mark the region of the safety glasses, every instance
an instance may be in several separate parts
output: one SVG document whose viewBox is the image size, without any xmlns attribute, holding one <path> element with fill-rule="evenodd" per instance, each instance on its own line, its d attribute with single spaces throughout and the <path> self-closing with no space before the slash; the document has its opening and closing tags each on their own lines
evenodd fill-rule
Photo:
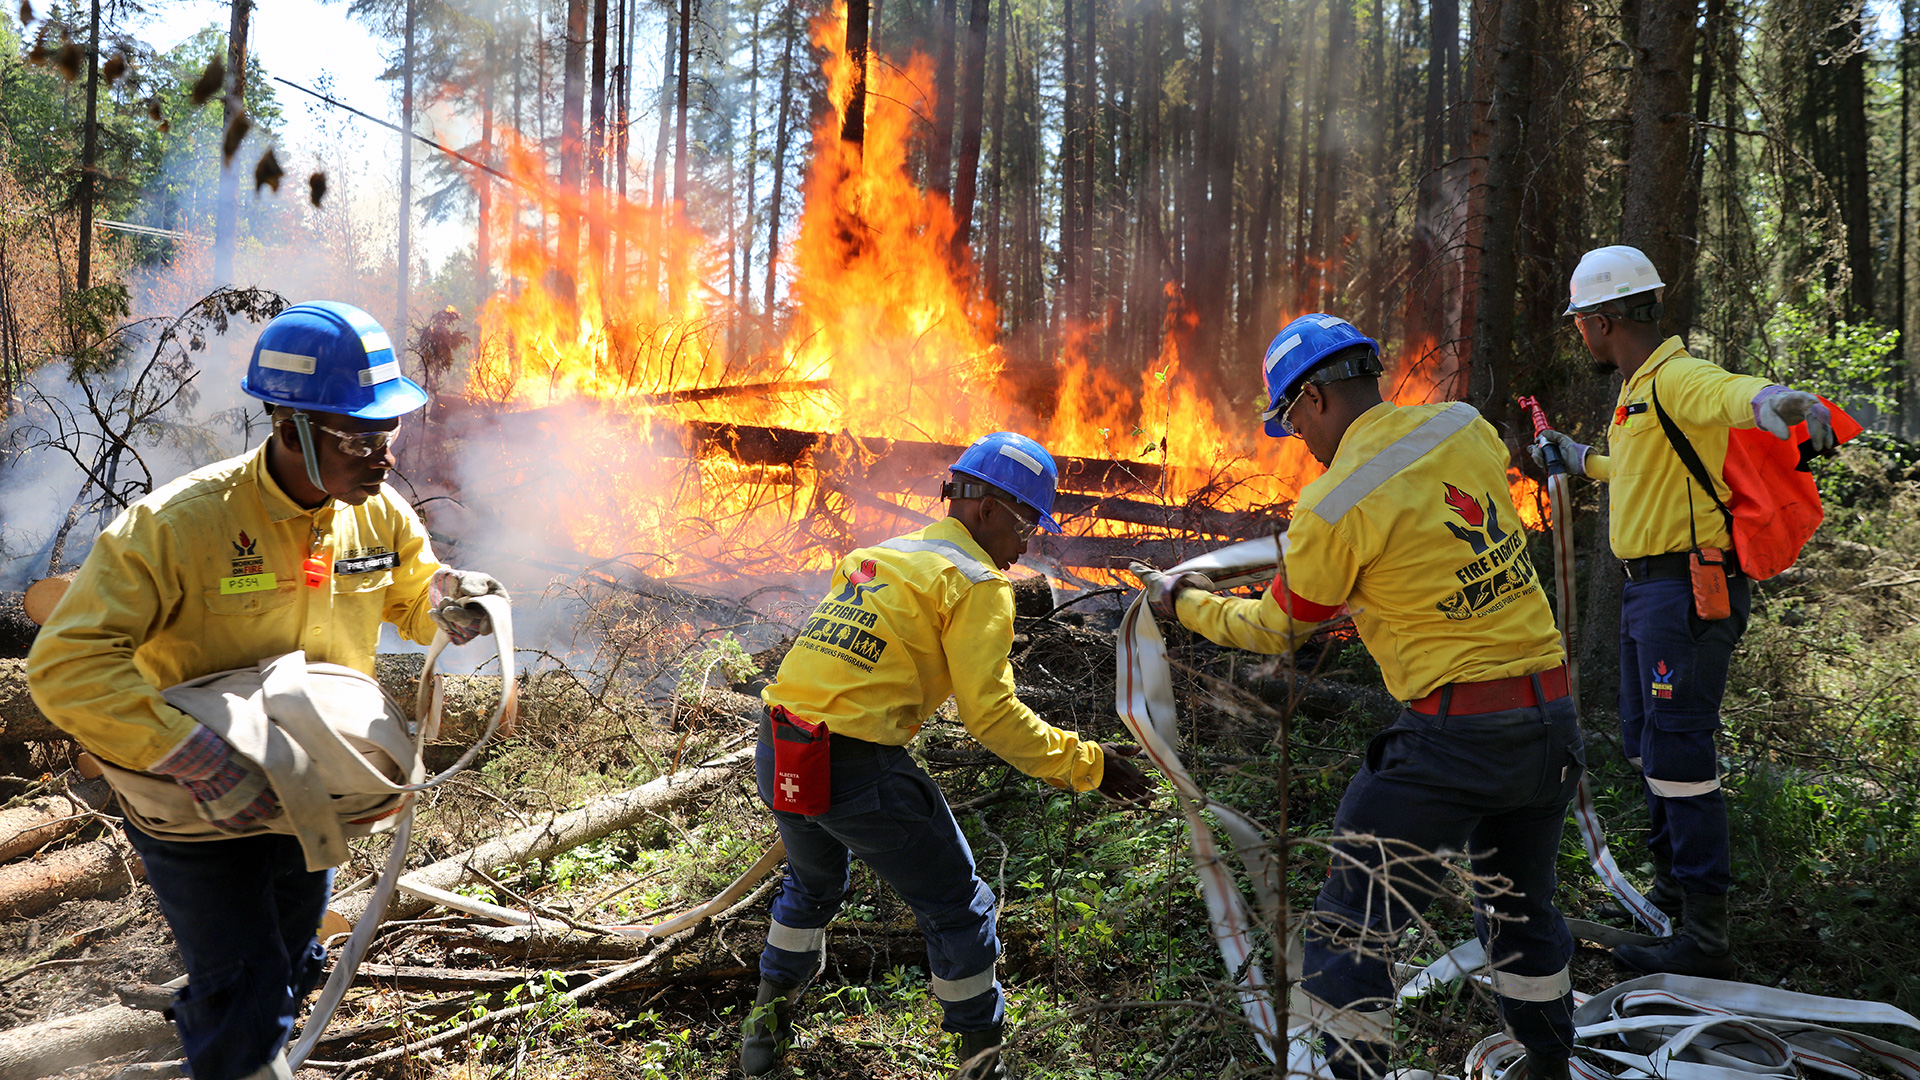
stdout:
<svg viewBox="0 0 1920 1080">
<path fill-rule="evenodd" d="M 996 496 L 989 495 L 988 497 L 1008 510 L 1021 525 L 1016 528 L 1016 535 L 1023 547 L 1029 543 L 1040 527 L 1037 521 L 1029 522 L 1023 512 L 1017 507 Z"/>
<path fill-rule="evenodd" d="M 363 458 L 386 452 L 399 432 L 397 427 L 393 429 L 358 432 L 347 432 L 316 423 L 310 423 L 313 428 L 334 436 L 339 440 L 340 449 L 348 455 Z"/>
</svg>

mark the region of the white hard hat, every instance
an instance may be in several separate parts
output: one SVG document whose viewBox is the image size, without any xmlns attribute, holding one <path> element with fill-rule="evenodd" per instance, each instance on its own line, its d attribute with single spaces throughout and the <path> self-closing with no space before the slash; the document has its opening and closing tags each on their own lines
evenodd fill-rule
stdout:
<svg viewBox="0 0 1920 1080">
<path fill-rule="evenodd" d="M 1604 302 L 1665 287 L 1649 257 L 1637 248 L 1624 245 L 1614 245 L 1591 250 L 1583 255 L 1570 280 L 1570 303 L 1564 315 L 1589 310 Z"/>
</svg>

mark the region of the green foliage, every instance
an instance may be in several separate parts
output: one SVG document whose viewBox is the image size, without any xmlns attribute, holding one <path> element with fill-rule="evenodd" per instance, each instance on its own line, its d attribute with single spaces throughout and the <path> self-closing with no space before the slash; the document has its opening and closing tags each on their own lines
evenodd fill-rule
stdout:
<svg viewBox="0 0 1920 1080">
<path fill-rule="evenodd" d="M 744 682 L 759 673 L 759 666 L 732 632 L 727 632 L 687 655 L 681 664 L 675 691 L 676 697 L 683 699 L 697 699 L 705 692 L 714 674 L 720 675 L 722 685 Z"/>
<path fill-rule="evenodd" d="M 1893 400 L 1901 379 L 1897 364 L 1898 332 L 1871 324 L 1831 320 L 1815 309 L 1782 302 L 1766 322 L 1765 333 L 1774 362 L 1773 379 L 1794 388 L 1819 393 L 1833 400 L 1864 403 L 1885 412 L 1897 408 Z"/>
</svg>

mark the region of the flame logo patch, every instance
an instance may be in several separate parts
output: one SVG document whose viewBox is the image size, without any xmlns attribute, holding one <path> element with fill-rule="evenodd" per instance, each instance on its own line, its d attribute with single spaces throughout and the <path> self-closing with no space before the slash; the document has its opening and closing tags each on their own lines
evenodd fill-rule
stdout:
<svg viewBox="0 0 1920 1080">
<path fill-rule="evenodd" d="M 1651 689 L 1653 697 L 1660 699 L 1671 699 L 1673 695 L 1673 669 L 1662 659 L 1654 665 L 1652 671 Z"/>
<path fill-rule="evenodd" d="M 877 564 L 875 559 L 867 559 L 862 562 L 857 570 L 849 574 L 846 587 L 837 595 L 832 598 L 835 602 L 863 607 L 863 601 L 866 594 L 886 587 L 886 583 L 870 584 L 877 576 Z"/>
<path fill-rule="evenodd" d="M 238 539 L 231 542 L 235 550 L 235 558 L 254 556 L 257 540 L 251 537 L 243 530 L 238 533 Z"/>
</svg>

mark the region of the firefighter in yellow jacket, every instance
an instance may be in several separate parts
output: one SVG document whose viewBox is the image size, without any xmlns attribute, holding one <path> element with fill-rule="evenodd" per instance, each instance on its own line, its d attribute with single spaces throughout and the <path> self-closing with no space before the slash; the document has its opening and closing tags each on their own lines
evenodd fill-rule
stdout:
<svg viewBox="0 0 1920 1080">
<path fill-rule="evenodd" d="M 1408 704 L 1395 722 L 1373 740 L 1336 813 L 1334 863 L 1306 928 L 1304 990 L 1332 1072 L 1342 1079 L 1381 1075 L 1391 1054 L 1393 989 L 1384 952 L 1440 892 L 1444 866 L 1433 852 L 1467 851 L 1482 883 L 1505 879 L 1507 888 L 1478 890 L 1475 926 L 1495 964 L 1494 984 L 1504 1020 L 1525 1048 L 1528 1080 L 1566 1077 L 1572 1043 L 1571 936 L 1552 900 L 1562 823 L 1584 766 L 1584 751 L 1569 691 L 1563 649 L 1507 490 L 1508 452 L 1490 424 L 1465 402 L 1399 408 L 1380 399 L 1378 345 L 1340 318 L 1316 313 L 1294 321 L 1275 338 L 1265 357 L 1270 436 L 1300 435 L 1327 472 L 1300 492 L 1286 538 L 1282 573 L 1259 600 L 1215 596 L 1198 575 L 1151 575 L 1147 585 L 1155 609 L 1218 643 L 1265 653 L 1291 651 L 1336 613 L 1347 610 L 1394 696 Z"/>
<path fill-rule="evenodd" d="M 995 972 L 998 953 L 993 894 L 975 873 L 972 854 L 938 787 L 904 748 L 950 693 L 968 733 L 1011 765 L 1057 787 L 1133 801 L 1151 793 L 1149 781 L 1117 749 L 1050 726 L 1017 698 L 1010 665 L 1014 612 L 1011 584 L 1002 572 L 1018 558 L 1037 528 L 1059 531 L 1050 514 L 1057 475 L 1054 459 L 1036 441 L 1003 431 L 982 438 L 962 452 L 946 487 L 950 516 L 924 529 L 844 556 L 830 586 L 763 695 L 768 707 L 756 759 L 760 796 L 772 809 L 787 851 L 787 875 L 772 907 L 755 1007 L 743 1031 L 742 1070 L 751 1077 L 774 1070 L 790 1039 L 791 1003 L 821 965 L 826 929 L 848 889 L 849 858 L 856 855 L 894 888 L 913 910 L 927 941 L 933 993 L 944 1006 L 944 1029 L 958 1034 L 961 1062 L 1000 1045 L 1005 1006 Z M 1005 1076 L 1004 1067 L 989 1056 L 977 1078 Z"/>
<path fill-rule="evenodd" d="M 1723 473 L 1731 428 L 1760 427 L 1785 440 L 1793 426 L 1805 421 L 1815 450 L 1829 449 L 1835 440 L 1827 407 L 1814 395 L 1730 372 L 1687 354 L 1683 340 L 1660 334 L 1664 284 L 1644 252 L 1626 245 L 1588 251 L 1572 275 L 1568 312 L 1598 365 L 1624 378 L 1608 430 L 1608 456 L 1553 430 L 1541 438 L 1558 446 L 1570 473 L 1610 483 L 1610 548 L 1625 570 L 1620 627 L 1620 716 L 1625 753 L 1644 777 L 1655 882 L 1648 899 L 1681 921 L 1674 935 L 1652 944 L 1619 946 L 1614 956 L 1634 970 L 1730 979 L 1736 970 L 1728 928 L 1727 897 L 1731 881 L 1729 830 L 1714 738 L 1732 656 L 1750 612 L 1750 582 L 1741 572 L 1723 507 L 1729 492 Z M 1724 606 L 1704 611 L 1696 601 L 1695 576 Z"/>
<path fill-rule="evenodd" d="M 128 822 L 126 831 L 177 941 L 189 978 L 170 1008 L 195 1080 L 290 1076 L 283 1050 L 299 1006 L 324 969 L 324 951 L 316 939 L 333 872 L 308 870 L 298 837 L 259 829 L 280 807 L 264 772 L 213 731 L 165 702 L 161 690 L 203 675 L 247 666 L 295 650 L 369 674 L 382 621 L 423 643 L 439 624 L 458 642 L 490 630 L 485 614 L 462 607 L 459 597 L 505 591 L 487 575 L 442 568 L 416 513 L 383 481 L 395 464 L 390 443 L 403 415 L 426 403 L 425 391 L 402 376 L 387 335 L 365 311 L 332 301 L 291 306 L 263 328 L 242 388 L 271 409 L 272 435 L 253 451 L 182 476 L 135 503 L 104 530 L 29 653 L 30 690 L 41 711 L 89 751 L 119 767 L 171 779 L 191 792 L 209 835 L 187 839 L 152 837 Z"/>
</svg>

